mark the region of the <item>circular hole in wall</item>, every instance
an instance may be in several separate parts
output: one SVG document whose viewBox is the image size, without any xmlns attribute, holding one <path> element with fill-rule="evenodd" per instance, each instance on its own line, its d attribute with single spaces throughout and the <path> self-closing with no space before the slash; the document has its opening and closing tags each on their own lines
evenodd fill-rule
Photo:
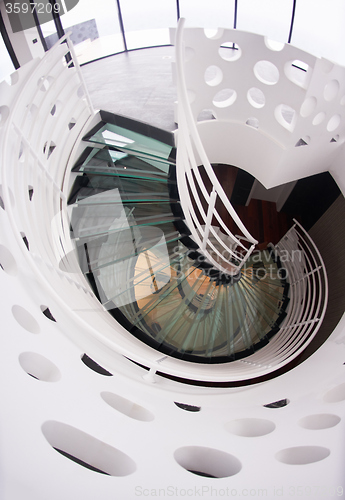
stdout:
<svg viewBox="0 0 345 500">
<path fill-rule="evenodd" d="M 195 412 L 199 412 L 201 409 L 201 407 L 182 403 L 174 402 L 175 405 L 181 409 L 186 410 L 184 411 Z"/>
<path fill-rule="evenodd" d="M 16 276 L 18 272 L 16 262 L 12 254 L 5 246 L 0 244 L 0 264 L 2 269 L 8 274 L 12 276 Z"/>
<path fill-rule="evenodd" d="M 306 99 L 305 100 L 302 104 L 300 109 L 300 113 L 302 117 L 306 117 L 310 115 L 314 112 L 315 109 L 317 104 L 317 100 L 315 97 L 311 96 Z"/>
<path fill-rule="evenodd" d="M 325 117 L 326 116 L 324 112 L 319 112 L 314 118 L 312 122 L 313 125 L 318 125 L 320 124 L 324 121 Z"/>
<path fill-rule="evenodd" d="M 5 123 L 9 115 L 9 110 L 8 106 L 2 105 L 4 106 L 0 106 L 0 128 Z"/>
<path fill-rule="evenodd" d="M 215 86 L 221 83 L 221 82 L 223 78 L 223 72 L 218 66 L 212 65 L 208 67 L 207 68 L 204 74 L 204 78 L 206 83 L 210 86 Z"/>
<path fill-rule="evenodd" d="M 42 426 L 42 433 L 50 445 L 61 454 L 72 461 L 92 471 L 118 477 L 126 476 L 136 471 L 136 464 L 128 455 L 104 442 L 72 426 L 56 421 L 47 421 Z"/>
<path fill-rule="evenodd" d="M 334 131 L 340 124 L 341 120 L 341 116 L 338 114 L 335 115 L 334 114 L 328 122 L 326 127 L 329 132 Z"/>
<path fill-rule="evenodd" d="M 59 370 L 56 365 L 49 360 L 43 356 L 37 353 L 31 352 L 25 352 L 20 354 L 19 358 L 19 362 L 24 371 L 29 375 L 36 379 L 41 381 L 52 382 L 56 382 L 61 378 L 61 374 Z"/>
<path fill-rule="evenodd" d="M 204 109 L 200 111 L 197 117 L 197 121 L 203 121 L 216 119 L 216 117 L 214 111 L 211 109 Z"/>
<path fill-rule="evenodd" d="M 246 125 L 247 125 L 253 128 L 258 129 L 259 127 L 259 120 L 257 118 L 253 117 L 246 119 Z"/>
<path fill-rule="evenodd" d="M 265 60 L 261 60 L 256 63 L 254 67 L 254 73 L 257 79 L 261 82 L 267 85 L 273 85 L 277 83 L 279 79 L 279 73 L 278 69 L 274 64 L 269 61 Z"/>
<path fill-rule="evenodd" d="M 340 87 L 338 80 L 332 80 L 325 85 L 324 92 L 323 94 L 326 101 L 330 101 L 334 99 L 337 95 Z"/>
<path fill-rule="evenodd" d="M 330 450 L 324 447 L 316 446 L 302 446 L 298 447 L 294 447 L 285 449 L 278 452 L 274 457 L 280 462 L 291 465 L 302 465 L 314 463 L 326 459 L 330 454 Z"/>
<path fill-rule="evenodd" d="M 231 105 L 235 102 L 237 95 L 235 91 L 231 89 L 223 89 L 216 93 L 216 94 L 213 99 L 213 103 L 215 107 L 222 108 L 227 107 Z"/>
<path fill-rule="evenodd" d="M 286 398 L 287 399 L 284 399 L 278 400 L 268 404 L 262 405 L 267 408 L 274 409 L 282 408 L 286 406 L 290 403 L 290 400 Z"/>
<path fill-rule="evenodd" d="M 237 60 L 241 57 L 242 53 L 242 52 L 240 48 L 236 43 L 232 42 L 225 42 L 223 43 L 222 43 L 218 50 L 218 52 L 221 58 L 226 61 L 229 61 L 233 62 Z"/>
<path fill-rule="evenodd" d="M 14 318 L 18 323 L 21 326 L 26 330 L 32 333 L 37 334 L 40 332 L 40 328 L 38 323 L 32 315 L 25 309 L 21 306 L 15 304 L 12 308 L 12 313 L 14 317 Z"/>
<path fill-rule="evenodd" d="M 251 418 L 244 418 L 235 420 L 234 420 L 225 424 L 225 429 L 229 432 L 236 435 L 244 437 L 257 437 L 266 435 L 274 431 L 276 425 L 271 421 L 265 419 Z"/>
<path fill-rule="evenodd" d="M 112 376 L 112 374 L 97 363 L 87 355 L 83 354 L 81 358 L 82 362 L 89 368 L 95 372 L 102 375 L 107 376 Z"/>
<path fill-rule="evenodd" d="M 309 415 L 299 420 L 299 425 L 305 429 L 314 430 L 321 430 L 331 428 L 337 425 L 341 420 L 339 416 L 331 414 L 316 414 L 312 415 Z"/>
<path fill-rule="evenodd" d="M 279 42 L 275 40 L 265 37 L 265 44 L 267 48 L 273 51 L 280 51 L 284 48 L 285 44 L 284 42 Z"/>
<path fill-rule="evenodd" d="M 109 392 L 102 392 L 101 395 L 102 399 L 110 406 L 121 413 L 133 419 L 141 421 L 148 422 L 154 420 L 154 415 L 150 411 L 143 407 L 127 399 L 113 393 Z"/>
<path fill-rule="evenodd" d="M 333 388 L 325 394 L 324 399 L 325 402 L 331 403 L 335 403 L 340 402 L 345 400 L 345 383 L 343 383 Z"/>
<path fill-rule="evenodd" d="M 251 105 L 256 108 L 262 108 L 265 104 L 265 96 L 263 92 L 259 89 L 255 87 L 252 87 L 252 88 L 248 90 L 247 97 L 248 100 Z"/>
<path fill-rule="evenodd" d="M 242 466 L 240 461 L 234 456 L 228 453 L 207 447 L 193 446 L 186 446 L 175 451 L 174 456 L 177 463 L 186 470 L 195 474 L 212 478 L 222 478 L 232 476 L 240 472 Z"/>
</svg>

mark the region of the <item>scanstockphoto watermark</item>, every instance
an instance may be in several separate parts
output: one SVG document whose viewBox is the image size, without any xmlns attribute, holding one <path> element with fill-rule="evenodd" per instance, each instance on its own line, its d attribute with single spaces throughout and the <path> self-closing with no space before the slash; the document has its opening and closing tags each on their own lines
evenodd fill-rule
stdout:
<svg viewBox="0 0 345 500">
<path fill-rule="evenodd" d="M 249 487 L 245 488 L 237 488 L 227 487 L 221 488 L 204 485 L 185 488 L 172 485 L 162 488 L 152 488 L 140 486 L 134 486 L 135 497 L 172 498 L 176 497 L 181 498 L 203 498 L 207 499 L 212 498 L 236 498 L 240 497 L 247 498 L 265 498 L 269 499 L 276 498 L 293 498 L 297 497 L 302 498 L 323 498 L 327 499 L 344 497 L 344 488 L 341 486 L 317 485 L 275 485 L 268 488 Z"/>
<path fill-rule="evenodd" d="M 172 485 L 170 485 L 164 488 L 146 488 L 142 486 L 135 486 L 135 497 L 163 498 L 167 497 L 190 498 L 235 498 L 239 496 L 244 497 L 253 498 L 257 497 L 262 498 L 268 498 L 269 493 L 267 488 L 245 488 L 241 489 L 228 487 L 218 488 L 210 486 L 205 486 L 184 488 Z"/>
<path fill-rule="evenodd" d="M 304 255 L 302 250 L 294 249 L 290 251 L 284 250 L 279 251 L 279 260 L 274 257 L 268 252 L 260 252 L 252 254 L 250 260 L 245 262 L 242 268 L 242 272 L 249 272 L 252 276 L 258 280 L 268 279 L 273 280 L 277 279 L 282 280 L 287 279 L 289 274 L 288 267 L 293 266 L 301 267 L 304 261 Z M 186 252 L 177 246 L 174 250 L 175 263 L 171 266 L 175 268 L 177 279 L 182 273 L 186 262 L 193 265 L 204 269 L 206 275 L 208 271 L 206 263 L 208 262 L 206 257 L 196 250 L 189 250 Z M 224 251 L 218 255 L 217 259 L 220 265 L 227 263 L 232 264 L 228 252 Z M 191 274 L 186 275 L 187 280 L 195 281 L 195 276 Z M 235 266 L 237 260 L 232 259 Z"/>
</svg>

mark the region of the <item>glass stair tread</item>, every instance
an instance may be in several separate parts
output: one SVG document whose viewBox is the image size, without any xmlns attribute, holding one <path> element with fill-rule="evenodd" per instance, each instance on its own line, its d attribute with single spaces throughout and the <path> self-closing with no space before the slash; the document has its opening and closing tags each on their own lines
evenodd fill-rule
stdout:
<svg viewBox="0 0 345 500">
<path fill-rule="evenodd" d="M 175 163 L 169 160 L 172 148 L 172 147 L 160 141 L 112 124 L 104 124 L 97 132 L 92 135 L 85 136 L 84 140 L 89 142 L 112 147 L 120 151 L 129 152 L 138 156 L 142 155 L 146 155 L 154 159 L 164 160 L 169 163 Z"/>
</svg>

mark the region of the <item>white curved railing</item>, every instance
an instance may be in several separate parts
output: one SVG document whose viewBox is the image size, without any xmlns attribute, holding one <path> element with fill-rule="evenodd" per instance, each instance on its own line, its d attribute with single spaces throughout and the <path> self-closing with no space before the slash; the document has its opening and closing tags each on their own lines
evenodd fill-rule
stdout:
<svg viewBox="0 0 345 500">
<path fill-rule="evenodd" d="M 178 120 L 177 163 L 177 179 L 180 199 L 187 225 L 192 234 L 193 238 L 208 261 L 221 271 L 227 274 L 237 274 L 251 253 L 258 242 L 249 233 L 236 213 L 215 174 L 202 144 L 191 109 L 184 73 L 183 27 L 185 19 L 180 19 L 176 34 L 176 58 L 178 105 Z M 235 236 L 228 228 L 220 214 L 220 210 L 216 206 L 217 201 L 220 208 L 224 207 L 243 235 Z M 212 192 L 208 191 L 200 173 L 198 156 L 212 185 Z M 211 222 L 215 220 L 215 227 Z M 223 232 L 219 231 L 219 227 Z"/>
<path fill-rule="evenodd" d="M 287 315 L 280 329 L 277 341 L 275 343 L 275 358 L 282 359 L 304 349 L 305 345 L 315 336 L 321 325 L 325 315 L 328 301 L 328 283 L 326 269 L 320 253 L 308 234 L 298 222 L 294 221 L 295 223 L 275 248 L 284 268 L 286 269 L 288 281 L 290 285 L 290 301 Z M 269 348 L 264 359 L 268 360 L 271 353 Z"/>
<path fill-rule="evenodd" d="M 114 320 L 95 297 L 81 271 L 70 235 L 67 201 L 70 169 L 76 159 L 81 138 L 93 125 L 96 118 L 75 59 L 72 67 L 65 59 L 73 50 L 68 41 L 59 43 L 41 60 L 36 60 L 23 67 L 12 76 L 12 87 L 5 82 L 0 83 L 0 194 L 4 209 L 0 208 L 0 264 L 5 270 L 8 265 L 13 276 L 13 286 L 17 292 L 19 305 L 39 301 L 50 307 L 60 330 L 106 366 L 124 366 L 126 356 L 150 368 L 152 375 L 156 370 L 179 378 L 216 382 L 249 380 L 271 372 L 285 365 L 300 353 L 316 334 L 324 315 L 327 293 L 326 277 L 318 252 L 307 236 L 301 233 L 306 243 L 296 242 L 304 251 L 310 248 L 311 256 L 307 252 L 303 266 L 290 289 L 296 290 L 292 296 L 288 319 L 282 325 L 282 333 L 273 337 L 268 345 L 248 358 L 223 365 L 207 366 L 185 362 L 158 353 L 130 335 Z M 308 318 L 312 309 L 317 319 L 312 324 Z M 315 268 L 322 267 L 314 272 L 309 264 L 315 261 Z M 298 272 L 290 264 L 291 277 Z M 313 297 L 302 288 L 315 291 Z M 317 294 L 326 288 L 320 300 Z M 286 244 L 291 243 L 292 230 Z M 29 246 L 28 250 L 23 239 L 24 235 Z M 299 303 L 303 298 L 304 304 L 302 310 Z M 23 315 L 23 323 L 28 319 Z"/>
</svg>

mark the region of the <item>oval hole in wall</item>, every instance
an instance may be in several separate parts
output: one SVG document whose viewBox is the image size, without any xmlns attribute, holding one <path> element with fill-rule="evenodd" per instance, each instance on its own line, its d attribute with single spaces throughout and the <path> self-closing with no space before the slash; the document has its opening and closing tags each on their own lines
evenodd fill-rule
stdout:
<svg viewBox="0 0 345 500">
<path fill-rule="evenodd" d="M 288 61 L 285 65 L 284 69 L 286 77 L 292 82 L 301 87 L 306 88 L 307 86 L 310 72 L 310 68 L 308 64 L 302 61 L 298 60 L 294 60 L 292 61 Z"/>
<path fill-rule="evenodd" d="M 214 111 L 211 109 L 204 109 L 200 111 L 197 117 L 197 121 L 204 121 L 216 119 L 216 117 Z"/>
<path fill-rule="evenodd" d="M 18 270 L 16 262 L 11 252 L 5 246 L 0 244 L 0 264 L 2 269 L 8 274 L 12 276 L 16 276 L 18 272 Z"/>
<path fill-rule="evenodd" d="M 40 354 L 32 352 L 25 352 L 20 354 L 19 358 L 19 362 L 24 371 L 29 375 L 40 381 L 52 382 L 56 382 L 61 378 L 61 374 L 57 366 L 45 357 Z"/>
<path fill-rule="evenodd" d="M 9 115 L 9 107 L 4 105 L 3 105 L 1 106 L 0 107 L 0 127 L 2 127 L 5 123 L 6 122 Z"/>
<path fill-rule="evenodd" d="M 3 200 L 2 187 L 0 184 L 0 208 L 4 210 L 5 210 L 5 205 Z"/>
<path fill-rule="evenodd" d="M 267 408 L 274 409 L 282 408 L 286 406 L 290 403 L 290 400 L 286 398 L 287 399 L 284 399 L 278 400 L 268 404 L 262 405 Z"/>
<path fill-rule="evenodd" d="M 227 89 L 223 89 L 216 93 L 213 99 L 213 105 L 219 108 L 224 108 L 232 105 L 235 101 L 237 97 L 237 92 L 236 94 L 235 90 L 226 88 Z"/>
<path fill-rule="evenodd" d="M 263 92 L 259 89 L 255 87 L 253 87 L 248 90 L 247 97 L 248 100 L 251 105 L 256 108 L 262 108 L 265 104 L 265 96 Z"/>
<path fill-rule="evenodd" d="M 314 118 L 312 122 L 312 124 L 316 126 L 322 123 L 324 120 L 326 116 L 327 115 L 323 112 L 319 112 Z"/>
<path fill-rule="evenodd" d="M 40 332 L 40 328 L 38 323 L 32 315 L 25 309 L 21 306 L 15 304 L 12 308 L 12 313 L 15 319 L 18 323 L 18 324 L 31 333 L 37 334 Z"/>
<path fill-rule="evenodd" d="M 316 414 L 312 415 L 309 415 L 299 420 L 299 425 L 305 429 L 314 430 L 321 430 L 331 428 L 337 425 L 341 420 L 339 416 L 331 414 Z"/>
<path fill-rule="evenodd" d="M 183 403 L 174 402 L 175 405 L 179 408 L 186 411 L 193 412 L 199 412 L 201 409 L 201 407 L 187 404 Z"/>
<path fill-rule="evenodd" d="M 331 117 L 327 124 L 327 130 L 331 132 L 335 130 L 340 124 L 341 120 L 341 116 L 338 114 L 336 114 Z"/>
<path fill-rule="evenodd" d="M 150 411 L 143 407 L 127 399 L 113 393 L 109 392 L 102 392 L 101 395 L 102 399 L 110 406 L 121 413 L 131 418 L 136 420 L 148 422 L 154 420 L 154 415 Z"/>
<path fill-rule="evenodd" d="M 24 232 L 22 232 L 20 233 L 23 241 L 28 251 L 29 249 L 30 251 L 30 247 L 29 242 Z"/>
<path fill-rule="evenodd" d="M 84 353 L 81 358 L 82 362 L 89 368 L 95 372 L 102 375 L 107 376 L 112 376 L 112 374 L 104 368 L 97 363 L 91 358 L 88 355 Z"/>
<path fill-rule="evenodd" d="M 314 463 L 325 459 L 330 455 L 330 451 L 328 448 L 317 446 L 299 446 L 285 449 L 278 452 L 275 456 L 278 461 L 286 464 L 293 465 L 304 465 Z"/>
<path fill-rule="evenodd" d="M 44 316 L 45 316 L 50 320 L 54 322 L 56 322 L 56 321 L 50 310 L 47 306 L 43 305 L 41 305 L 40 308 Z"/>
<path fill-rule="evenodd" d="M 240 472 L 242 466 L 240 461 L 234 456 L 226 452 L 206 447 L 196 446 L 188 446 L 177 449 L 174 454 L 174 457 L 177 463 L 187 471 L 197 475 L 212 478 L 223 478 L 232 476 Z"/>
<path fill-rule="evenodd" d="M 257 437 L 267 435 L 275 430 L 275 425 L 272 421 L 264 419 L 252 418 L 245 418 L 234 420 L 225 424 L 225 429 L 229 432 L 238 436 L 247 437 Z"/>
<path fill-rule="evenodd" d="M 223 28 L 205 28 L 204 31 L 204 33 L 206 37 L 207 38 L 215 40 L 220 38 L 223 36 L 224 30 Z"/>
<path fill-rule="evenodd" d="M 72 426 L 56 421 L 47 421 L 42 426 L 42 431 L 45 438 L 52 447 L 71 460 L 83 466 L 96 472 L 107 474 L 111 476 L 126 476 L 133 473 L 136 469 L 135 463 L 128 455 L 104 442 Z"/>
<path fill-rule="evenodd" d="M 285 104 L 281 104 L 275 108 L 275 117 L 278 122 L 279 123 L 285 128 L 291 132 L 294 128 L 296 121 L 296 114 L 295 110 L 291 107 Z"/>
<path fill-rule="evenodd" d="M 279 79 L 279 71 L 277 67 L 271 62 L 266 60 L 261 60 L 256 63 L 254 67 L 254 73 L 257 79 L 261 82 L 267 85 L 273 85 L 277 83 Z"/>
<path fill-rule="evenodd" d="M 217 66 L 213 65 L 209 66 L 208 66 L 204 74 L 204 79 L 207 85 L 211 86 L 215 86 L 219 84 L 220 84 L 223 79 L 223 73 L 221 69 Z"/>
<path fill-rule="evenodd" d="M 285 44 L 284 42 L 279 42 L 275 40 L 265 37 L 265 44 L 267 48 L 273 51 L 280 51 L 284 48 Z"/>
<path fill-rule="evenodd" d="M 242 53 L 242 52 L 240 48 L 236 43 L 232 42 L 225 42 L 223 43 L 222 43 L 218 50 L 218 52 L 221 58 L 226 61 L 229 61 L 233 62 L 237 60 L 241 57 Z"/>
<path fill-rule="evenodd" d="M 315 109 L 317 104 L 317 99 L 313 96 L 309 96 L 311 97 L 306 98 L 304 102 L 302 104 L 300 109 L 300 113 L 303 118 L 307 117 L 313 113 Z"/>
<path fill-rule="evenodd" d="M 256 129 L 260 128 L 259 127 L 259 121 L 258 119 L 254 117 L 247 118 L 246 125 Z"/>
<path fill-rule="evenodd" d="M 326 101 L 330 101 L 334 99 L 337 95 L 340 87 L 339 81 L 334 79 L 326 84 L 324 90 L 324 98 Z"/>
<path fill-rule="evenodd" d="M 345 400 L 345 383 L 343 383 L 328 391 L 324 396 L 324 401 L 330 403 L 335 403 L 340 402 Z"/>
</svg>

